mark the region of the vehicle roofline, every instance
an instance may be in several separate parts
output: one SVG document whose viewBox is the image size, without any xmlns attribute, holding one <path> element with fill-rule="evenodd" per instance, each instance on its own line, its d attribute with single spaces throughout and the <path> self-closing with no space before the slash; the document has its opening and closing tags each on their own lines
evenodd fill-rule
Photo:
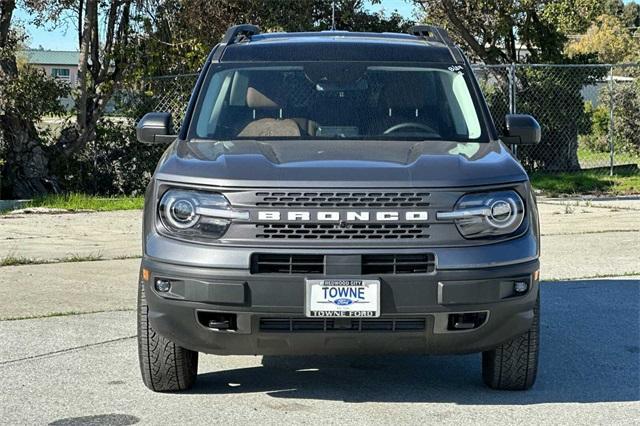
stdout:
<svg viewBox="0 0 640 426">
<path fill-rule="evenodd" d="M 464 63 L 464 56 L 459 48 L 449 36 L 445 29 L 431 25 L 416 25 L 409 28 L 407 33 L 385 32 L 365 32 L 334 30 L 328 30 L 304 32 L 284 32 L 262 33 L 260 27 L 249 24 L 239 24 L 229 28 L 221 41 L 215 48 L 217 51 L 212 59 L 220 62 L 227 47 L 231 45 L 274 40 L 284 40 L 310 38 L 337 37 L 347 37 L 355 39 L 370 39 L 421 43 L 425 48 L 434 47 L 439 45 L 448 49 L 453 60 L 457 63 Z"/>
</svg>

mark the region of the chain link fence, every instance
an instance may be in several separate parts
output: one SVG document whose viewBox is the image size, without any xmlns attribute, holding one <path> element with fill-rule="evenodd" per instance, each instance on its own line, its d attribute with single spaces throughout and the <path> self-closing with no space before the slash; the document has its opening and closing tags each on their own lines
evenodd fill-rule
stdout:
<svg viewBox="0 0 640 426">
<path fill-rule="evenodd" d="M 501 128 L 506 114 L 515 113 L 531 114 L 540 122 L 542 129 L 542 141 L 539 145 L 518 147 L 517 156 L 528 171 L 563 172 L 582 170 L 612 174 L 616 172 L 637 172 L 640 161 L 640 64 L 606 65 L 513 64 L 509 65 L 474 65 L 474 70 L 488 103 L 497 126 Z"/>
<path fill-rule="evenodd" d="M 148 79 L 144 82 L 143 107 L 144 112 L 156 111 L 171 112 L 174 123 L 180 124 L 184 116 L 187 105 L 198 76 L 198 74 L 182 74 L 180 75 L 175 75 L 156 77 Z"/>
<path fill-rule="evenodd" d="M 502 129 L 505 115 L 514 113 L 531 114 L 540 122 L 542 129 L 542 141 L 539 145 L 513 147 L 514 152 L 526 169 L 531 172 L 569 172 L 581 170 L 588 170 L 598 173 L 638 172 L 640 161 L 640 64 L 603 65 L 512 64 L 508 65 L 474 65 L 473 70 L 479 82 L 498 129 Z M 139 112 L 158 111 L 171 112 L 176 124 L 181 122 L 193 87 L 197 78 L 196 74 L 155 77 L 144 81 L 142 101 L 137 108 Z"/>
</svg>

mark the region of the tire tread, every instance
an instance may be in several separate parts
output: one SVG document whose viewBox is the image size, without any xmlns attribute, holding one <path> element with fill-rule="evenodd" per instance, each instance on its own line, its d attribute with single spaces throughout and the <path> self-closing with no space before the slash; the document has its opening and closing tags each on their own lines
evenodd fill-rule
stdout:
<svg viewBox="0 0 640 426">
<path fill-rule="evenodd" d="M 484 381 L 490 388 L 505 390 L 526 390 L 532 387 L 536 380 L 539 352 L 539 303 L 539 295 L 534 308 L 534 318 L 530 330 L 490 351 L 482 352 L 482 372 Z"/>
<path fill-rule="evenodd" d="M 178 346 L 172 341 L 160 335 L 150 326 L 148 318 L 148 307 L 145 294 L 144 285 L 140 283 L 138 293 L 138 348 L 140 368 L 144 384 L 150 389 L 157 392 L 169 392 L 186 390 L 193 386 L 197 377 L 198 353 Z"/>
</svg>

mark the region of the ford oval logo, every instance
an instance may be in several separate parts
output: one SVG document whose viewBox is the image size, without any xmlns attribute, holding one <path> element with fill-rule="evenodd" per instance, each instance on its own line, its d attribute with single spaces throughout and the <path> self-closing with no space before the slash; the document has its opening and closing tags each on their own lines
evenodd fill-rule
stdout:
<svg viewBox="0 0 640 426">
<path fill-rule="evenodd" d="M 344 306 L 349 305 L 353 303 L 353 300 L 346 298 L 344 298 L 334 299 L 333 303 L 340 306 Z"/>
</svg>

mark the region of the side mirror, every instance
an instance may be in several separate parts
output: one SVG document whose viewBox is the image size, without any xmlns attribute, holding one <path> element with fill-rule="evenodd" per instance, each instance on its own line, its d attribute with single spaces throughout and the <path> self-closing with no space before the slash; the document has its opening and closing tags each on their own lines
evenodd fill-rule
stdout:
<svg viewBox="0 0 640 426">
<path fill-rule="evenodd" d="M 508 114 L 505 118 L 505 135 L 501 138 L 505 144 L 516 144 L 520 145 L 531 144 L 536 144 L 540 142 L 541 138 L 541 129 L 539 124 L 533 116 L 522 114 Z"/>
<path fill-rule="evenodd" d="M 166 112 L 152 112 L 144 115 L 144 116 L 138 123 L 136 127 L 136 135 L 139 142 L 147 144 L 164 144 L 172 142 L 178 137 L 173 132 L 171 114 Z"/>
</svg>

